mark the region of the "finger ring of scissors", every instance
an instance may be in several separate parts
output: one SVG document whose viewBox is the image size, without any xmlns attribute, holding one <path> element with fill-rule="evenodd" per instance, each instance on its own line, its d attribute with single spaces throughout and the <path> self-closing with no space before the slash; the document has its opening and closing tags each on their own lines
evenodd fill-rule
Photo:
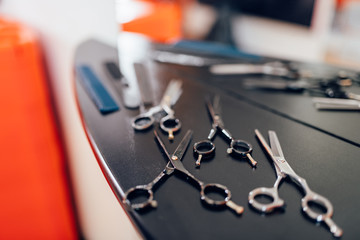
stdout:
<svg viewBox="0 0 360 240">
<path fill-rule="evenodd" d="M 251 144 L 243 140 L 237 140 L 233 139 L 230 144 L 230 146 L 227 150 L 228 155 L 229 154 L 233 154 L 236 156 L 242 157 L 243 158 L 247 158 L 251 161 L 254 166 L 256 166 L 257 163 L 252 158 L 251 154 L 253 150 L 253 148 Z M 253 160 L 254 162 L 254 163 L 252 162 Z"/>
<path fill-rule="evenodd" d="M 172 174 L 174 170 L 174 168 L 170 167 L 171 165 L 172 164 L 168 163 L 165 169 L 151 182 L 146 185 L 139 185 L 135 187 L 131 188 L 125 192 L 123 203 L 132 208 L 136 210 L 140 210 L 149 207 L 157 208 L 157 201 L 152 198 L 154 198 L 153 189 L 163 178 Z"/>
<path fill-rule="evenodd" d="M 150 115 L 146 114 L 142 114 L 133 119 L 132 123 L 132 127 L 136 130 L 143 131 L 141 130 L 145 130 L 149 128 L 153 125 L 154 121 L 154 117 Z"/>
<path fill-rule="evenodd" d="M 168 136 L 169 140 L 173 140 L 174 138 L 174 133 L 180 130 L 181 126 L 181 122 L 179 119 L 175 118 L 171 115 L 169 115 L 164 117 L 163 117 L 160 122 L 160 128 L 164 131 L 168 133 Z"/>
<path fill-rule="evenodd" d="M 200 167 L 201 161 L 203 159 L 208 159 L 214 156 L 215 152 L 215 145 L 209 140 L 204 140 L 202 141 L 196 142 L 193 147 L 194 154 L 197 159 L 196 164 L 197 167 Z"/>
<path fill-rule="evenodd" d="M 219 184 L 213 183 L 215 184 L 208 184 L 204 185 L 201 189 L 201 199 L 206 202 L 209 206 L 221 206 L 226 205 L 228 204 L 227 200 L 230 199 L 231 199 L 232 196 L 230 191 L 226 186 Z M 216 200 L 208 196 L 211 192 L 215 193 L 219 193 L 225 198 L 222 200 Z"/>
<path fill-rule="evenodd" d="M 140 186 L 142 185 L 140 185 L 135 187 L 128 190 L 125 194 L 125 198 L 128 203 L 132 208 L 137 210 L 142 209 L 146 207 L 157 207 L 157 203 L 158 202 L 153 199 L 153 190 L 146 185 Z M 137 198 L 144 198 L 145 196 L 145 200 L 141 202 L 135 202 Z"/>
</svg>

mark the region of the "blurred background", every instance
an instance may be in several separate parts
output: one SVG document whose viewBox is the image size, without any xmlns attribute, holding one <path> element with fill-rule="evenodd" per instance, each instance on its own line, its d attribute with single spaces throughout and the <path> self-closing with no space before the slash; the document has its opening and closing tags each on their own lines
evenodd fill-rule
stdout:
<svg viewBox="0 0 360 240">
<path fill-rule="evenodd" d="M 85 134 L 77 107 L 74 86 L 74 52 L 80 43 L 90 38 L 95 38 L 116 47 L 124 34 L 131 33 L 140 35 L 153 42 L 170 45 L 182 40 L 194 40 L 202 42 L 215 42 L 234 47 L 242 52 L 293 60 L 333 64 L 360 70 L 360 0 L 198 0 L 69 0 L 57 1 L 35 0 L 2 0 L 0 4 L 0 77 L 2 84 L 0 97 L 4 105 L 1 120 L 1 158 L 0 239 L 138 239 L 139 237 L 105 179 L 98 165 Z"/>
<path fill-rule="evenodd" d="M 162 1 L 134 0 L 116 0 L 117 18 L 121 30 L 127 32 L 136 32 L 146 35 L 154 41 L 170 43 L 183 39 L 210 41 L 215 41 L 235 46 L 244 51 L 262 55 L 287 59 L 318 62 L 326 62 L 357 67 L 359 63 L 359 49 L 358 45 L 359 39 L 359 0 L 340 0 L 336 1 L 320 0 L 294 0 L 290 1 L 282 0 L 244 0 L 240 1 L 230 0 L 223 1 L 203 0 Z"/>
</svg>

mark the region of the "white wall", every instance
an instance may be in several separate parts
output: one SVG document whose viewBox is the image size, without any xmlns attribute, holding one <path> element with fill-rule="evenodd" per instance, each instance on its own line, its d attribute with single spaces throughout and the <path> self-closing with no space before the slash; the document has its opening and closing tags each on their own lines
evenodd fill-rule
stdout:
<svg viewBox="0 0 360 240">
<path fill-rule="evenodd" d="M 76 106 L 73 85 L 74 78 L 73 73 L 73 63 L 74 51 L 78 44 L 87 38 L 94 37 L 116 46 L 117 36 L 117 27 L 115 17 L 115 5 L 114 0 L 61 0 L 57 1 L 51 0 L 2 0 L 0 6 L 0 14 L 23 22 L 37 30 L 44 48 L 51 79 L 55 92 L 55 97 L 60 118 L 64 131 L 65 140 L 69 155 L 71 172 L 75 191 L 75 198 L 83 234 L 86 239 L 138 239 L 139 237 L 132 226 L 108 185 L 102 173 L 90 148 L 82 127 Z"/>
</svg>

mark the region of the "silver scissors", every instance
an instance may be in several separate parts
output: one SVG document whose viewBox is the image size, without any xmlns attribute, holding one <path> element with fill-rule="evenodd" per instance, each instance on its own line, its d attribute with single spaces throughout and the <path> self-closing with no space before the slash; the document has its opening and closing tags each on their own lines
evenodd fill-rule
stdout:
<svg viewBox="0 0 360 240">
<path fill-rule="evenodd" d="M 225 128 L 220 114 L 221 110 L 220 103 L 219 105 L 220 98 L 217 94 L 214 99 L 214 103 L 213 105 L 208 97 L 206 100 L 206 105 L 211 117 L 212 123 L 212 129 L 211 129 L 207 139 L 195 143 L 193 148 L 195 156 L 197 156 L 196 166 L 200 166 L 201 160 L 205 158 L 209 158 L 214 155 L 215 145 L 211 142 L 218 130 L 229 142 L 229 147 L 227 150 L 227 154 L 232 154 L 236 156 L 249 159 L 250 163 L 254 168 L 258 163 L 252 158 L 251 153 L 253 149 L 251 144 L 243 140 L 234 139 L 229 131 Z"/>
<path fill-rule="evenodd" d="M 210 206 L 226 206 L 232 209 L 238 214 L 242 214 L 244 208 L 238 205 L 231 201 L 231 192 L 227 187 L 220 184 L 214 183 L 206 184 L 199 180 L 188 171 L 187 171 L 181 161 L 185 153 L 192 138 L 192 131 L 188 129 L 188 131 L 172 155 L 169 154 L 164 144 L 156 131 L 154 131 L 155 137 L 161 148 L 161 149 L 166 155 L 169 161 L 165 169 L 150 183 L 146 185 L 140 185 L 130 189 L 126 193 L 123 202 L 134 209 L 139 210 L 149 206 L 153 207 L 157 207 L 157 202 L 153 198 L 153 189 L 156 184 L 165 176 L 170 175 L 176 170 L 182 173 L 186 176 L 194 181 L 198 185 L 200 192 L 202 202 L 203 201 Z M 215 193 L 221 193 L 225 196 L 223 200 L 215 200 L 207 195 L 212 192 Z M 148 198 L 144 202 L 138 203 L 135 202 L 136 198 L 144 195 Z"/>
<path fill-rule="evenodd" d="M 295 182 L 304 190 L 305 194 L 301 201 L 302 209 L 306 214 L 309 217 L 319 222 L 325 222 L 334 236 L 338 237 L 342 236 L 343 232 L 341 228 L 337 226 L 332 219 L 333 211 L 333 207 L 330 201 L 326 198 L 312 191 L 309 187 L 305 179 L 297 175 L 287 162 L 284 157 L 279 141 L 275 132 L 273 131 L 269 131 L 270 147 L 260 132 L 256 128 L 255 132 L 262 146 L 263 146 L 267 153 L 273 161 L 275 166 L 277 177 L 274 186 L 270 188 L 264 187 L 254 189 L 250 192 L 248 197 L 250 205 L 260 212 L 268 213 L 277 208 L 284 206 L 284 200 L 279 197 L 278 190 L 280 184 L 282 180 L 289 176 L 291 180 Z M 326 213 L 318 213 L 312 210 L 309 205 L 310 202 L 316 203 L 322 206 L 326 209 Z M 264 204 L 257 201 L 256 196 L 266 196 L 272 199 L 271 203 Z"/>
<path fill-rule="evenodd" d="M 160 128 L 164 131 L 168 133 L 168 138 L 173 141 L 174 137 L 174 133 L 180 130 L 181 126 L 181 121 L 174 116 L 175 113 L 172 107 L 181 95 L 182 91 L 181 87 L 182 83 L 180 80 L 171 80 L 167 87 L 165 92 L 159 105 L 155 106 L 151 108 L 146 111 L 142 110 L 141 109 L 142 113 L 134 118 L 132 121 L 132 127 L 135 129 L 140 131 L 148 129 L 152 126 L 155 121 L 154 116 L 160 113 L 165 113 L 165 116 L 160 119 Z"/>
</svg>

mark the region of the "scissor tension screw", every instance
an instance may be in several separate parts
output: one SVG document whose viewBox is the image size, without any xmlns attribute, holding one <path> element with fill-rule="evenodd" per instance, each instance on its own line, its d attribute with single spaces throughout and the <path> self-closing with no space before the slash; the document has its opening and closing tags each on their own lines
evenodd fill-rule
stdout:
<svg viewBox="0 0 360 240">
<path fill-rule="evenodd" d="M 172 156 L 172 158 L 171 156 L 172 160 L 176 161 L 177 159 L 178 161 L 178 157 L 176 156 Z"/>
</svg>

